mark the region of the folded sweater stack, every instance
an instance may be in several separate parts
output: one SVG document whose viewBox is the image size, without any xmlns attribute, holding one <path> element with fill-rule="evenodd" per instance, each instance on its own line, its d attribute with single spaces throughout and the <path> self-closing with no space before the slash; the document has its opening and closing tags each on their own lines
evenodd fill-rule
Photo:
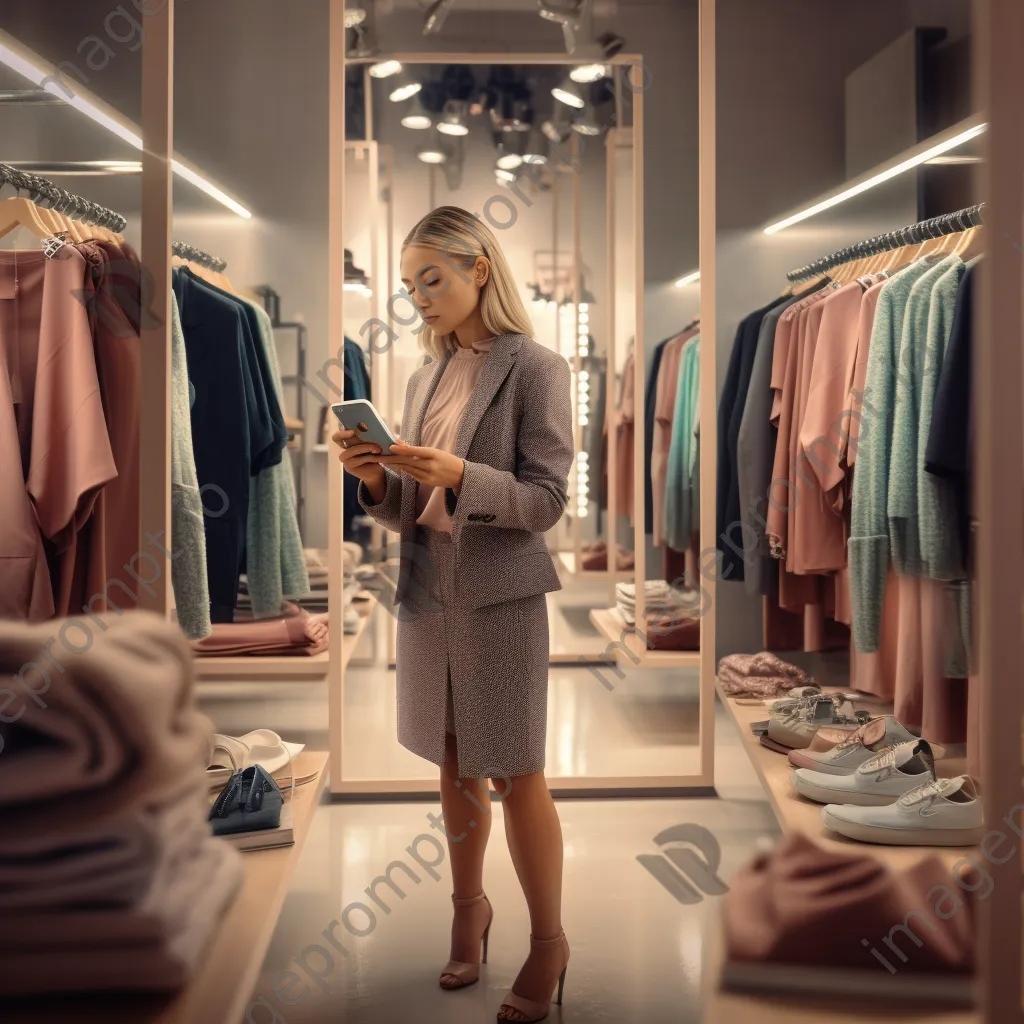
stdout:
<svg viewBox="0 0 1024 1024">
<path fill-rule="evenodd" d="M 644 585 L 645 601 L 648 629 L 661 633 L 698 619 L 701 614 L 701 596 L 699 591 L 673 587 L 665 580 L 647 580 Z M 616 607 L 627 627 L 635 627 L 636 587 L 634 583 L 621 582 L 616 584 Z"/>
<path fill-rule="evenodd" d="M 90 642 L 80 654 L 54 644 L 62 623 L 0 623 L 0 672 L 16 681 L 8 691 L 0 737 L 0 951 L 5 969 L 0 976 L 0 997 L 22 997 L 53 991 L 170 991 L 184 984 L 200 959 L 214 930 L 239 888 L 243 872 L 239 853 L 210 833 L 205 768 L 212 726 L 195 708 L 190 650 L 179 629 L 154 614 L 132 612 L 95 618 Z M 17 685 L 18 678 L 27 679 L 36 696 Z"/>
</svg>

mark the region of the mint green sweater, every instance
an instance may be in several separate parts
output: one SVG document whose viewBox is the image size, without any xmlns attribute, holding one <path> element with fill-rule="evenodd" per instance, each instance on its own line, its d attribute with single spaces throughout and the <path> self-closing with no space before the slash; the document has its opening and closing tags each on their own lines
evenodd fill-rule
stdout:
<svg viewBox="0 0 1024 1024">
<path fill-rule="evenodd" d="M 927 349 L 938 348 L 944 353 L 945 343 L 939 336 L 949 337 L 958 289 L 964 266 L 958 255 L 952 255 L 941 260 L 916 280 L 911 288 L 905 311 L 899 350 L 892 435 L 890 444 L 887 506 L 892 562 L 896 572 L 905 575 L 920 575 L 924 570 L 926 556 L 922 547 L 930 546 L 932 556 L 942 537 L 930 536 L 925 542 L 920 533 L 919 496 L 919 466 L 923 474 L 924 449 L 918 450 L 922 423 L 926 423 L 923 443 L 926 448 L 934 385 L 931 390 L 927 415 L 922 405 Z"/>
<path fill-rule="evenodd" d="M 926 259 L 912 265 L 890 279 L 881 289 L 871 337 L 854 474 L 850 534 L 848 545 L 853 631 L 856 649 L 861 652 L 875 652 L 879 645 L 883 595 L 890 558 L 890 541 L 887 503 L 890 472 L 890 440 L 893 430 L 896 399 L 896 378 L 906 310 L 914 284 L 935 265 Z"/>
</svg>

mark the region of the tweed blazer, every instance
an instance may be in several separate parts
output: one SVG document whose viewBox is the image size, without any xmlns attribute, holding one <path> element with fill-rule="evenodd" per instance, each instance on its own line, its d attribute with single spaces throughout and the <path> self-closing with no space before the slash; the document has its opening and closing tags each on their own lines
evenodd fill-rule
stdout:
<svg viewBox="0 0 1024 1024">
<path fill-rule="evenodd" d="M 570 368 L 564 357 L 523 335 L 509 334 L 495 338 L 463 415 L 453 454 L 465 461 L 464 477 L 458 497 L 450 487 L 445 492 L 446 507 L 453 520 L 452 539 L 455 552 L 455 588 L 459 601 L 475 608 L 562 589 L 544 534 L 560 520 L 568 499 L 568 476 L 574 457 Z M 376 505 L 362 481 L 357 491 L 361 507 L 381 526 L 400 535 L 400 567 L 394 604 L 405 598 L 414 560 L 429 554 L 416 543 L 416 479 L 385 466 L 386 493 Z M 402 422 L 403 438 L 412 446 L 420 443 L 421 422 L 452 353 L 416 369 L 408 383 Z"/>
</svg>

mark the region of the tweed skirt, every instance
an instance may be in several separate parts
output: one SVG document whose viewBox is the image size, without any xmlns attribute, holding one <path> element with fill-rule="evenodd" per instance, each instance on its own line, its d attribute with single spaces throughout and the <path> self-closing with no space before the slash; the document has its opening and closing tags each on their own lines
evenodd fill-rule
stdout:
<svg viewBox="0 0 1024 1024">
<path fill-rule="evenodd" d="M 463 778 L 509 778 L 542 770 L 545 762 L 549 641 L 547 606 L 544 593 L 475 609 L 458 600 L 455 590 L 455 551 L 451 535 L 422 526 L 418 526 L 409 581 L 398 612 L 396 661 L 398 740 L 405 748 L 438 765 L 445 764 L 446 733 L 453 733 L 457 742 L 459 775 Z"/>
</svg>

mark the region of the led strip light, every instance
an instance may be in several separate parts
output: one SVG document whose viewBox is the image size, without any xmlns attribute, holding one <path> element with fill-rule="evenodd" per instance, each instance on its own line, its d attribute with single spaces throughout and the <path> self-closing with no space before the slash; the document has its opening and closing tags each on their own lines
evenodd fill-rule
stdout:
<svg viewBox="0 0 1024 1024">
<path fill-rule="evenodd" d="M 869 174 L 842 190 L 827 196 L 809 207 L 764 228 L 764 234 L 772 235 L 839 205 L 908 171 L 963 145 L 984 133 L 989 125 L 975 116 L 953 127 L 936 142 L 929 140 L 921 144 L 912 155 L 890 166 L 885 166 Z"/>
<path fill-rule="evenodd" d="M 52 66 L 5 33 L 0 32 L 0 62 L 29 80 L 35 86 L 44 88 L 93 121 L 136 149 L 143 150 L 143 142 L 137 126 L 98 100 L 94 101 L 80 86 L 70 98 L 65 90 L 56 83 L 60 81 L 59 69 Z M 250 220 L 251 212 L 179 158 L 173 158 L 172 165 L 173 172 L 196 187 L 240 217 Z"/>
</svg>

